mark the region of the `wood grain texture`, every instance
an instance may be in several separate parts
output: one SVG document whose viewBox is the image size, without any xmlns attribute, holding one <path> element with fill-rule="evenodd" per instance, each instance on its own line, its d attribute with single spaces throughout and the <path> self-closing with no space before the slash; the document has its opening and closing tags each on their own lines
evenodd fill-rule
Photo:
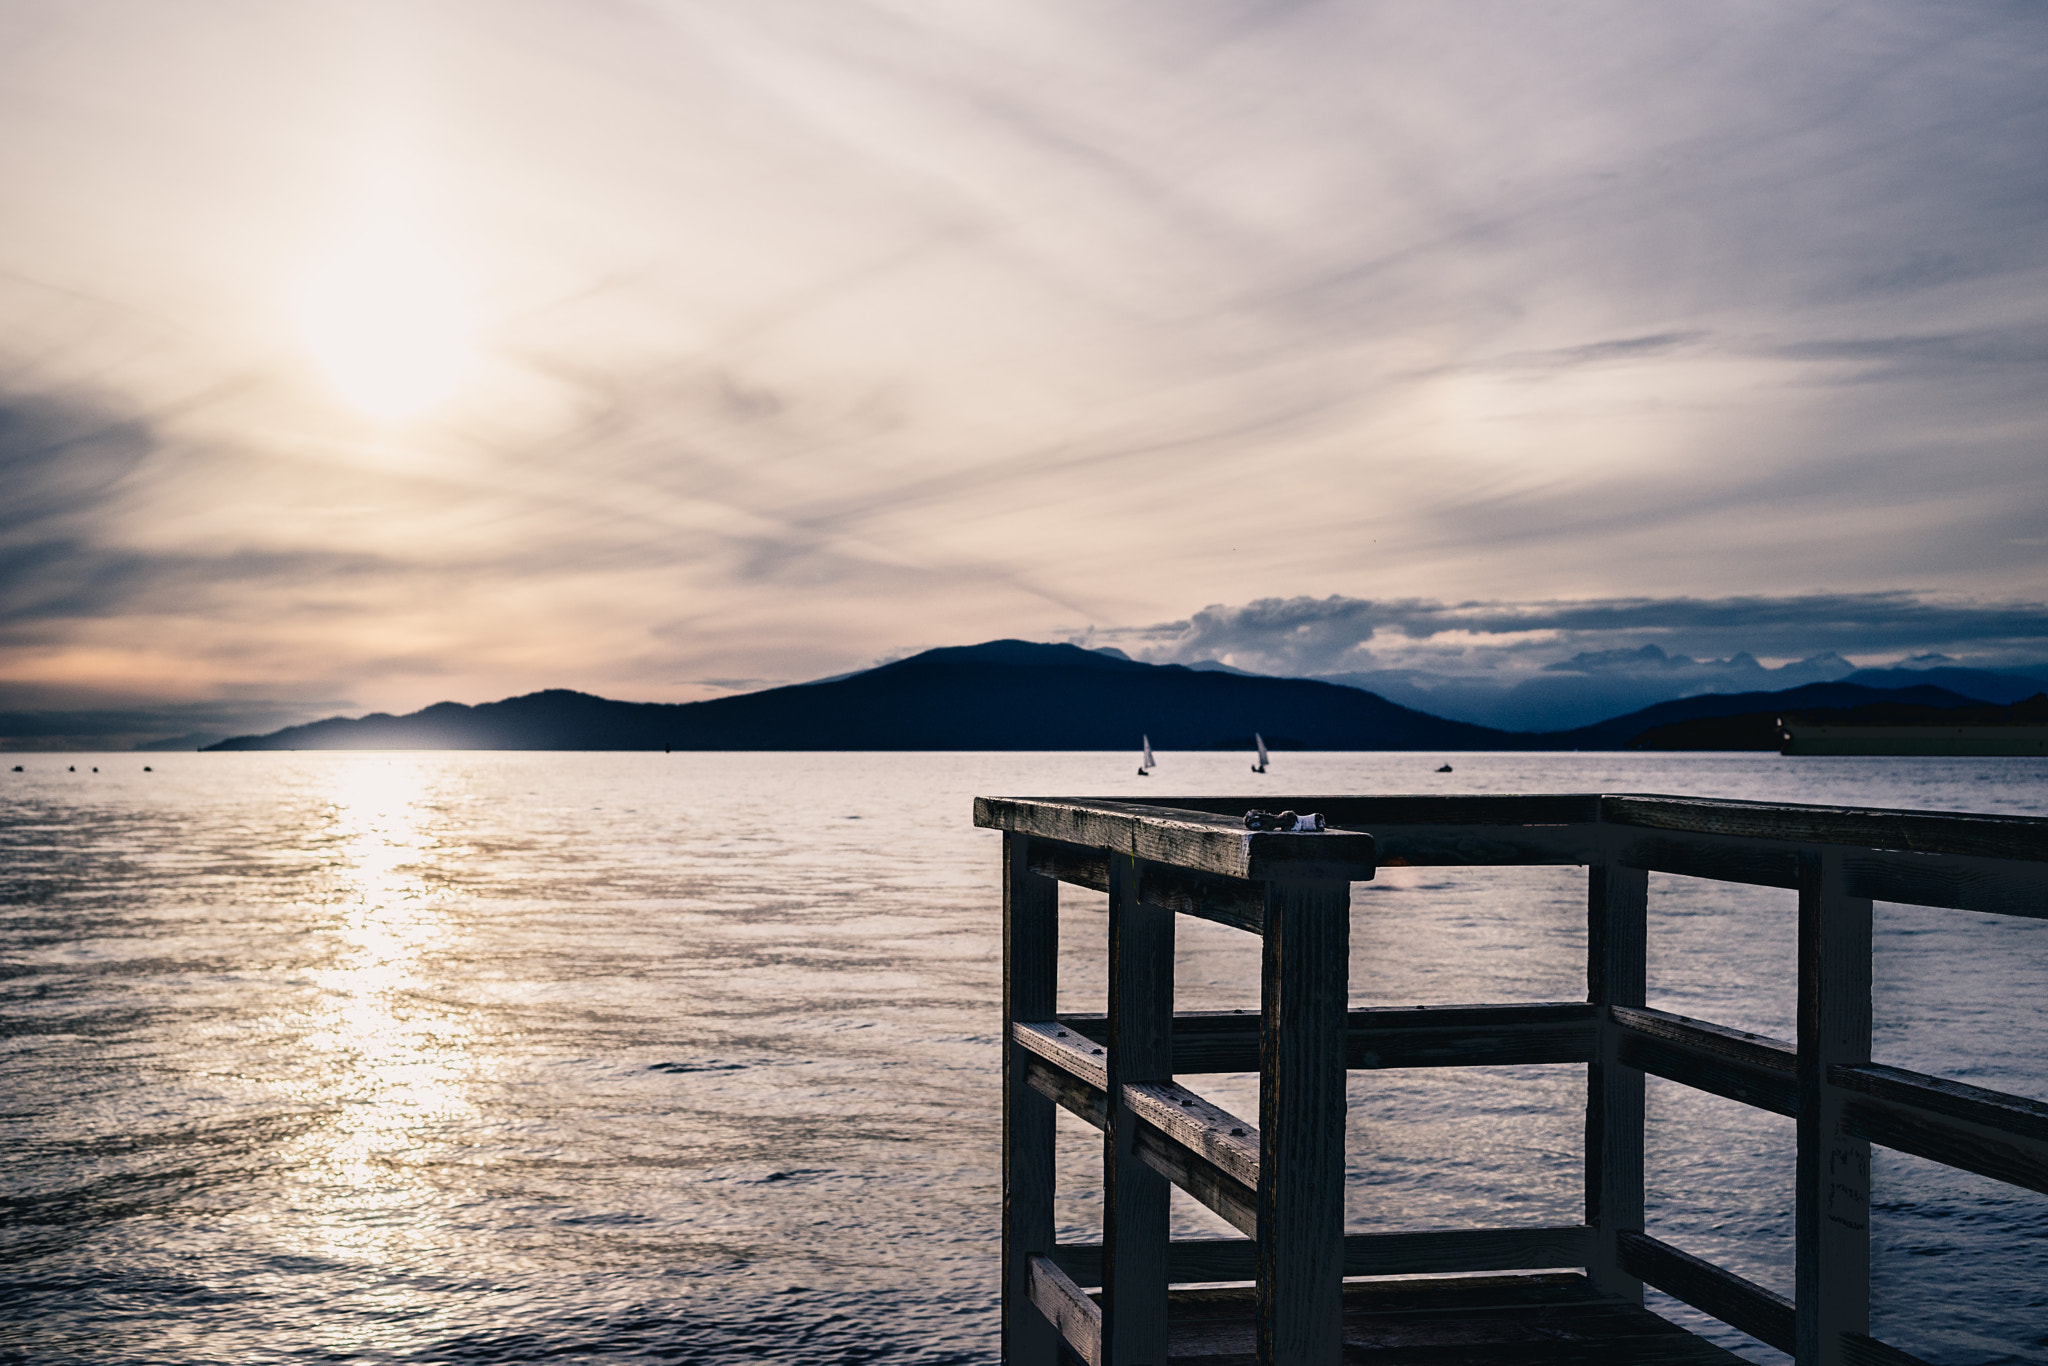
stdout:
<svg viewBox="0 0 2048 1366">
<path fill-rule="evenodd" d="M 1931 1366 L 1926 1361 L 1891 1345 L 1858 1333 L 1844 1335 L 1842 1350 L 1842 1358 L 1846 1366 Z"/>
<path fill-rule="evenodd" d="M 1110 1124 L 1104 1140 L 1105 1162 L 1103 1356 L 1106 1366 L 1161 1366 L 1166 1330 L 1167 1283 L 1165 1250 L 1169 1237 L 1168 1182 L 1139 1152 L 1140 1121 L 1122 1098 L 1127 1083 L 1171 1081 L 1174 966 L 1174 914 L 1143 904 L 1136 895 L 1138 871 L 1130 855 L 1111 853 L 1108 925 L 1109 967 L 1107 1070 Z"/>
<path fill-rule="evenodd" d="M 1019 1020 L 1011 1024 L 1011 1035 L 1017 1045 L 1098 1089 L 1106 1089 L 1109 1084 L 1107 1046 L 1058 1022 L 1038 1022 Z"/>
<path fill-rule="evenodd" d="M 1585 1132 L 1585 1223 L 1594 1231 L 1586 1275 L 1602 1293 L 1640 1304 L 1641 1283 L 1621 1262 L 1619 1235 L 1643 1230 L 1645 1092 L 1643 1072 L 1620 1057 L 1622 1031 L 1613 1018 L 1613 1008 L 1643 1009 L 1646 992 L 1647 878 L 1646 871 L 1607 861 L 1588 868 L 1588 992 L 1602 1019 L 1598 1056 L 1589 1064 Z"/>
<path fill-rule="evenodd" d="M 1829 1089 L 1839 1097 L 1846 1128 L 1862 1139 L 2033 1190 L 2048 1193 L 2048 1104 L 1945 1079 L 1876 1064 L 1830 1066 L 1828 1073 Z"/>
<path fill-rule="evenodd" d="M 1132 1150 L 1137 1160 L 1248 1235 L 1256 1232 L 1257 1202 L 1256 1189 L 1240 1180 L 1232 1172 L 1242 1170 L 1242 1162 L 1234 1162 L 1228 1171 L 1151 1123 L 1136 1119 L 1131 1130 Z M 1107 1093 L 1034 1056 L 1027 1069 L 1028 1085 L 1105 1134 L 1110 1124 Z M 1256 1142 L 1256 1131 L 1248 1131 L 1245 1137 Z"/>
<path fill-rule="evenodd" d="M 1262 982 L 1260 1128 L 1262 1135 L 1258 1189 L 1257 1349 L 1260 1366 L 1333 1366 L 1341 1352 L 1349 923 L 1349 884 L 1333 881 L 1276 882 L 1269 887 L 1262 944 Z"/>
<path fill-rule="evenodd" d="M 1860 848 L 2032 860 L 2048 855 L 2048 818 L 1935 812 L 1647 795 L 1610 795 L 1600 798 L 1600 819 L 1604 824 Z"/>
<path fill-rule="evenodd" d="M 1775 1348 L 1788 1353 L 1795 1351 L 1796 1315 L 1793 1302 L 1764 1287 L 1642 1232 L 1620 1234 L 1622 1266 L 1641 1280 L 1717 1318 Z"/>
<path fill-rule="evenodd" d="M 1102 1310 L 1049 1256 L 1031 1255 L 1027 1263 L 1027 1293 L 1029 1302 L 1039 1310 L 1042 1320 L 1089 1366 L 1104 1366 Z"/>
<path fill-rule="evenodd" d="M 1135 1147 L 1139 1157 L 1146 1165 L 1243 1233 L 1255 1238 L 1258 1224 L 1258 1200 L 1256 1190 L 1151 1125 L 1138 1126 Z"/>
<path fill-rule="evenodd" d="M 1353 1366 L 1689 1366 L 1737 1366 L 1740 1359 L 1642 1308 L 1600 1295 L 1574 1272 L 1353 1282 L 1342 1287 L 1343 1361 Z M 1256 1296 L 1248 1287 L 1185 1289 L 1174 1293 L 1170 1359 L 1178 1366 L 1241 1366 L 1252 1359 L 1255 1340 L 1248 1317 Z"/>
<path fill-rule="evenodd" d="M 1027 1083 L 1031 1088 L 1098 1130 L 1106 1131 L 1109 1124 L 1108 1099 L 1106 1090 L 1092 1086 L 1039 1058 L 1029 1058 L 1026 1069 Z"/>
<path fill-rule="evenodd" d="M 1597 1039 L 1597 1008 L 1586 1002 L 1537 1002 L 1508 1004 L 1376 1007 L 1350 1010 L 1347 1018 L 1346 1063 L 1352 1069 L 1582 1063 L 1591 1060 Z M 1259 1070 L 1259 1015 L 1254 1011 L 1177 1012 L 1174 1018 L 1174 1072 L 1178 1075 Z M 1057 1023 L 1096 1042 L 1106 1037 L 1106 1016 L 1065 1013 Z"/>
<path fill-rule="evenodd" d="M 1582 1266 L 1589 1232 L 1583 1225 L 1554 1227 L 1481 1228 L 1350 1234 L 1344 1238 L 1344 1275 L 1354 1277 L 1405 1274 L 1463 1273 Z M 1257 1268 L 1257 1240 L 1246 1238 L 1176 1240 L 1168 1248 L 1169 1277 L 1174 1283 L 1254 1280 Z M 1101 1244 L 1059 1244 L 1052 1257 L 1080 1286 L 1098 1285 L 1101 1265 Z"/>
<path fill-rule="evenodd" d="M 1803 853 L 1798 926 L 1798 1108 L 1795 1195 L 1796 1354 L 1802 1366 L 1842 1366 L 1844 1334 L 1869 1332 L 1869 1141 L 1850 1130 L 1844 1105 L 1847 1093 L 1827 1080 L 1832 1068 L 1867 1064 L 1871 1060 L 1871 901 L 1846 894 L 1839 851 Z"/>
<path fill-rule="evenodd" d="M 1010 1366 L 1056 1366 L 1059 1344 L 1043 1316 L 1029 1310 L 1028 1259 L 1048 1253 L 1054 1244 L 1054 1130 L 1052 1105 L 1028 1083 L 1029 1054 L 1017 1046 L 1006 1028 L 1004 1055 L 1003 1141 L 1003 1352 Z M 1004 1022 L 1049 1017 L 1056 1002 L 1058 884 L 1028 872 L 1028 836 L 1008 835 L 1004 837 Z"/>
<path fill-rule="evenodd" d="M 979 826 L 1016 831 L 1200 872 L 1261 881 L 1276 878 L 1370 880 L 1375 866 L 1373 836 L 1360 831 L 1331 830 L 1313 834 L 1250 831 L 1238 819 L 1188 809 L 1093 798 L 1033 799 L 976 797 L 974 818 Z"/>
<path fill-rule="evenodd" d="M 1796 1047 L 1788 1042 L 1645 1008 L 1614 1006 L 1608 1011 L 1618 1033 L 1618 1058 L 1624 1064 L 1746 1104 L 1788 1116 L 1797 1112 Z"/>
<path fill-rule="evenodd" d="M 1124 1103 L 1140 1120 L 1160 1130 L 1166 1137 L 1251 1188 L 1260 1180 L 1260 1135 L 1256 1128 L 1176 1083 L 1126 1083 L 1122 1089 Z"/>
<path fill-rule="evenodd" d="M 1263 915 L 1263 888 L 1255 882 L 1146 862 L 1139 869 L 1139 900 L 1144 903 L 1258 933 Z M 1044 839 L 1034 839 L 1031 846 L 1032 872 L 1098 891 L 1108 891 L 1109 851 Z"/>
</svg>

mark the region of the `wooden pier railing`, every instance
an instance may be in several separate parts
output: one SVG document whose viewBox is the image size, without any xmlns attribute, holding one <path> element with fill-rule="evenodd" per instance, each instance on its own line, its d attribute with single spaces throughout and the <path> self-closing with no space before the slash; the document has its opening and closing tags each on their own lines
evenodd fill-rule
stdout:
<svg viewBox="0 0 2048 1366">
<path fill-rule="evenodd" d="M 1154 1366 L 1181 1355 L 1224 1355 L 1232 1331 L 1259 1363 L 1328 1366 L 1379 1341 L 1422 1345 L 1433 1322 L 1469 1345 L 1474 1323 L 1538 1318 L 1551 1326 L 1526 1341 L 1572 1339 L 1596 1361 L 1730 1361 L 1734 1358 L 1639 1308 L 1646 1282 L 1811 1366 L 1908 1366 L 1917 1359 L 1870 1336 L 1868 1176 L 1871 1143 L 2048 1193 L 2048 1105 L 1871 1061 L 1872 900 L 2048 918 L 2048 820 L 1643 796 L 1290 797 L 1287 807 L 1326 815 L 1321 833 L 1246 830 L 1242 813 L 1276 799 L 1173 799 L 1149 804 L 1093 799 L 977 799 L 975 823 L 1005 832 L 1004 1353 L 1011 1366 L 1048 1366 L 1067 1353 L 1094 1366 Z M 1581 1064 L 1587 1069 L 1583 1224 L 1344 1235 L 1346 1069 L 1510 1064 Z M 1384 866 L 1584 865 L 1589 871 L 1586 1002 L 1348 1009 L 1349 886 Z M 1796 1119 L 1795 1291 L 1790 1299 L 1644 1232 L 1644 1074 L 1649 1073 Z M 1777 1041 L 1646 1007 L 1647 874 L 1653 871 L 1798 890 L 1798 1040 Z M 1173 1012 L 1174 916 L 1199 916 L 1262 936 L 1259 1012 Z M 1059 1015 L 1055 1005 L 1059 882 L 1109 893 L 1107 1015 Z M 1053 1221 L 1055 1103 L 1105 1132 L 1102 1243 L 1057 1245 Z M 1258 1124 L 1220 1110 L 1178 1080 L 1198 1073 L 1259 1072 Z M 1242 1239 L 1169 1240 L 1167 1184 L 1178 1186 L 1246 1235 Z M 1512 1276 L 1346 1284 L 1346 1277 L 1518 1271 Z M 1175 1284 L 1236 1281 L 1245 1292 L 1171 1292 Z M 1497 1360 L 1560 1361 L 1535 1346 Z"/>
</svg>

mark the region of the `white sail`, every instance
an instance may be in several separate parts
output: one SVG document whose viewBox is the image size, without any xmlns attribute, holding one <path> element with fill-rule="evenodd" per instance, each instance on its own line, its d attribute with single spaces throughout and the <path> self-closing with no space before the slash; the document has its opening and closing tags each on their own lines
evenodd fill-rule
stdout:
<svg viewBox="0 0 2048 1366">
<path fill-rule="evenodd" d="M 1268 753 L 1261 734 L 1255 732 L 1255 741 L 1259 766 L 1263 769 L 1268 764 Z"/>
<path fill-rule="evenodd" d="M 1155 766 L 1155 760 L 1149 742 L 1149 735 L 1142 737 L 1142 753 L 1141 768 L 1150 768 Z"/>
</svg>

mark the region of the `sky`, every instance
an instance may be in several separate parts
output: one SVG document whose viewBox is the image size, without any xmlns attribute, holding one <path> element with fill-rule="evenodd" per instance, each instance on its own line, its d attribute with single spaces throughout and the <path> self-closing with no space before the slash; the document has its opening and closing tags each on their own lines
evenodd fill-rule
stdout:
<svg viewBox="0 0 2048 1366">
<path fill-rule="evenodd" d="M 565 688 L 675 702 L 847 671 L 925 648 L 1008 636 L 1113 645 L 1138 657 L 1334 675 L 1400 668 L 1512 675 L 1607 651 L 1879 664 L 1931 653 L 1987 665 L 2048 660 L 2048 14 L 2035 3 L 1156 3 L 377 0 L 9 0 L 0 25 L 0 708 L 162 706 L 283 719 Z"/>
</svg>

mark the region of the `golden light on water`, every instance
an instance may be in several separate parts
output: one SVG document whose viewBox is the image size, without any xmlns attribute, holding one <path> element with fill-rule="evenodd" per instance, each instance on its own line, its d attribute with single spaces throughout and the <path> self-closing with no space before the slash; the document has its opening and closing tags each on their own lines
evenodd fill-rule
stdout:
<svg viewBox="0 0 2048 1366">
<path fill-rule="evenodd" d="M 333 1112 L 304 1135 L 292 1160 L 309 1216 L 293 1225 L 302 1252 L 399 1266 L 433 1254 L 444 1238 L 433 1213 L 444 1200 L 428 1174 L 444 1160 L 449 1128 L 474 1118 L 477 1110 L 470 1092 L 477 1063 L 475 1028 L 464 1011 L 446 1005 L 437 961 L 456 951 L 460 928 L 432 874 L 444 852 L 433 830 L 427 764 L 382 758 L 334 766 L 325 848 L 332 853 L 339 953 L 312 973 L 321 1001 L 305 1032 L 307 1101 Z"/>
</svg>

